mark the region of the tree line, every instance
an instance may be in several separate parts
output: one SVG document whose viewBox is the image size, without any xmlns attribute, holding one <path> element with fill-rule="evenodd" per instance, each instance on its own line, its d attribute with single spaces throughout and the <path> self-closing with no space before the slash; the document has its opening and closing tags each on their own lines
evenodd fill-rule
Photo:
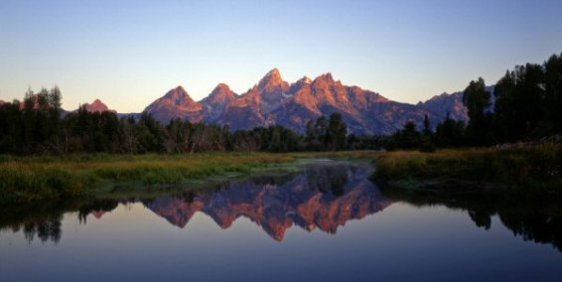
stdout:
<svg viewBox="0 0 562 282">
<path fill-rule="evenodd" d="M 562 55 L 554 54 L 542 64 L 525 64 L 508 71 L 495 85 L 493 92 L 487 90 L 484 79 L 479 78 L 470 82 L 463 92 L 463 104 L 467 108 L 469 120 L 467 124 L 452 119 L 448 116 L 432 130 L 430 123 L 426 115 L 423 130 L 418 130 L 415 123 L 409 121 L 403 129 L 395 133 L 386 143 L 389 148 L 432 150 L 436 147 L 487 146 L 496 144 L 536 140 L 550 136 L 562 134 Z"/>
</svg>

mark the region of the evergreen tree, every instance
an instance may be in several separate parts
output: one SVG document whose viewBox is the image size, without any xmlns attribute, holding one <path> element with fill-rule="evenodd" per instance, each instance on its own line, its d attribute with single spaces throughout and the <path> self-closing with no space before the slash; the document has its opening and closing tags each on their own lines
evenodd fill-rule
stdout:
<svg viewBox="0 0 562 282">
<path fill-rule="evenodd" d="M 401 149 L 412 149 L 420 147 L 420 141 L 421 134 L 416 128 L 416 124 L 412 121 L 408 121 L 404 126 L 402 130 L 397 132 L 393 135 L 394 143 L 394 147 Z"/>
<path fill-rule="evenodd" d="M 328 128 L 326 132 L 327 149 L 334 150 L 342 150 L 346 147 L 347 126 L 344 122 L 340 113 L 334 113 L 330 115 Z"/>
<path fill-rule="evenodd" d="M 532 64 L 528 64 L 524 66 L 517 66 L 514 71 L 506 73 L 497 83 L 494 93 L 496 97 L 495 116 L 495 127 L 499 135 L 500 141 L 506 142 L 537 138 L 549 134 L 554 126 L 552 126 L 550 121 L 552 117 L 556 116 L 556 105 L 556 99 L 549 100 L 545 90 L 548 86 L 545 85 L 545 74 L 543 66 Z"/>
<path fill-rule="evenodd" d="M 545 95 L 544 100 L 545 120 L 545 124 L 549 134 L 558 133 L 562 133 L 562 54 L 558 55 L 553 55 L 546 61 L 544 66 L 545 72 Z"/>
<path fill-rule="evenodd" d="M 484 79 L 480 78 L 476 81 L 471 81 L 468 86 L 464 91 L 463 100 L 463 104 L 467 107 L 469 119 L 469 123 L 467 129 L 467 134 L 470 142 L 474 145 L 486 145 L 491 143 L 492 139 L 490 135 L 491 133 L 490 126 L 491 116 L 486 112 L 490 105 L 490 99 L 491 95 L 489 91 L 486 90 Z"/>
<path fill-rule="evenodd" d="M 451 119 L 449 114 L 447 114 L 446 119 L 441 123 L 437 125 L 435 135 L 435 141 L 437 146 L 442 147 L 456 147 L 461 146 L 465 144 L 465 127 L 464 122 Z"/>
</svg>

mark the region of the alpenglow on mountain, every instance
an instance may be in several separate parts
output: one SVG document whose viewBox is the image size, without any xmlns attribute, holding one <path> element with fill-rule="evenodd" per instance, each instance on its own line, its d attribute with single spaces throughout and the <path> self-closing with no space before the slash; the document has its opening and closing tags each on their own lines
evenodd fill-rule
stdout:
<svg viewBox="0 0 562 282">
<path fill-rule="evenodd" d="M 194 101 L 183 87 L 179 86 L 171 90 L 145 108 L 145 112 L 166 125 L 171 119 L 178 118 L 192 122 L 203 122 L 229 125 L 232 130 L 253 128 L 259 126 L 281 125 L 302 132 L 306 131 L 306 123 L 321 116 L 327 116 L 335 112 L 339 112 L 348 126 L 348 132 L 358 134 L 389 134 L 401 129 L 406 122 L 413 121 L 420 127 L 426 114 L 434 126 L 448 115 L 466 121 L 466 110 L 458 96 L 445 94 L 416 105 L 392 101 L 375 92 L 363 89 L 357 86 L 347 86 L 335 80 L 329 72 L 314 79 L 305 77 L 293 83 L 284 81 L 278 69 L 274 69 L 269 72 L 255 85 L 243 94 L 236 94 L 225 84 L 221 83 L 205 98 L 198 102 Z"/>
</svg>

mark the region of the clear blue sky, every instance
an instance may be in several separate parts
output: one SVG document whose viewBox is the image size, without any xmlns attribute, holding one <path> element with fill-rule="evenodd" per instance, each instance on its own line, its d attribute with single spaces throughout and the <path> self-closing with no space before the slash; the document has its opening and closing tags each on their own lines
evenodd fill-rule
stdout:
<svg viewBox="0 0 562 282">
<path fill-rule="evenodd" d="M 175 86 L 183 85 L 195 100 L 205 97 L 220 82 L 228 83 L 237 93 L 244 92 L 259 80 L 271 68 L 278 67 L 286 81 L 294 81 L 305 75 L 314 77 L 327 71 L 346 84 L 356 85 L 376 91 L 391 99 L 407 102 L 416 102 L 440 93 L 462 90 L 470 80 L 481 76 L 490 84 L 494 83 L 509 69 L 526 62 L 541 62 L 554 53 L 562 53 L 562 1 L 521 1 L 517 0 L 461 1 L 442 0 L 388 1 L 171 1 L 51 1 L 0 0 L 0 100 L 21 99 L 29 86 L 36 90 L 58 84 L 63 92 L 63 108 L 74 109 L 80 104 L 99 98 L 120 112 L 137 112 Z"/>
</svg>

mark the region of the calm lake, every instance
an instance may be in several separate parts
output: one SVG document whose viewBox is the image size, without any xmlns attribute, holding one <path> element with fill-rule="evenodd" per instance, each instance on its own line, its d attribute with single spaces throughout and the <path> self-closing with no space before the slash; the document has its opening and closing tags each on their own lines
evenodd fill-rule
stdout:
<svg viewBox="0 0 562 282">
<path fill-rule="evenodd" d="M 440 198 L 383 191 L 368 179 L 373 169 L 366 164 L 319 160 L 297 172 L 232 181 L 207 190 L 192 190 L 159 197 L 49 203 L 27 207 L 2 208 L 0 218 L 0 281 L 275 281 L 398 281 L 402 280 L 429 281 L 562 281 L 562 204 L 529 199 L 482 197 Z"/>
</svg>

